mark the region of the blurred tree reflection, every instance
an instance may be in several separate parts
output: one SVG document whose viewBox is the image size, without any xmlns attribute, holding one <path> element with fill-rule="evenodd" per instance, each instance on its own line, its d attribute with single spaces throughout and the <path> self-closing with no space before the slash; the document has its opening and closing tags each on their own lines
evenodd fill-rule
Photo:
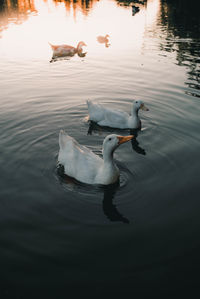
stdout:
<svg viewBox="0 0 200 299">
<path fill-rule="evenodd" d="M 8 25 L 11 21 L 17 24 L 20 24 L 26 20 L 31 13 L 36 12 L 37 12 L 35 6 L 35 0 L 0 0 L 0 32 L 7 28 Z M 67 12 L 73 11 L 74 18 L 76 15 L 77 11 L 81 11 L 83 15 L 88 15 L 89 12 L 92 8 L 94 3 L 95 3 L 99 0 L 52 0 L 55 5 L 57 5 L 60 3 L 64 3 Z M 48 2 L 45 0 L 41 0 L 41 2 Z"/>
<path fill-rule="evenodd" d="M 165 44 L 161 44 L 161 49 L 169 52 L 176 51 L 176 55 L 178 64 L 188 67 L 188 80 L 186 83 L 191 90 L 186 93 L 188 93 L 198 97 L 200 97 L 198 92 L 200 88 L 200 22 L 198 6 L 199 0 L 161 0 L 161 22 L 167 30 L 167 39 Z"/>
<path fill-rule="evenodd" d="M 84 15 L 88 15 L 89 12 L 92 8 L 94 3 L 98 2 L 98 0 L 52 0 L 57 4 L 63 2 L 64 2 L 66 10 L 67 10 L 69 13 L 71 9 L 73 9 L 75 16 L 76 14 L 76 13 L 79 9 Z"/>
<path fill-rule="evenodd" d="M 148 0 L 117 0 L 115 1 L 119 4 L 118 5 L 126 7 L 129 7 L 136 4 L 136 6 L 141 5 L 146 5 L 146 4 Z"/>
<path fill-rule="evenodd" d="M 9 22 L 13 22 L 16 24 L 20 24 L 26 20 L 28 18 L 29 14 L 36 11 L 34 3 L 34 0 L 0 0 L 0 32 L 7 28 Z"/>
</svg>

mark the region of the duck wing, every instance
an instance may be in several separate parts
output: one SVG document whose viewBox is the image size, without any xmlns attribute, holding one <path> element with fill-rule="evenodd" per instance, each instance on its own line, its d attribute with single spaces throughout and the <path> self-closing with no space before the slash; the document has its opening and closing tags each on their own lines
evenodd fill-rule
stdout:
<svg viewBox="0 0 200 299">
<path fill-rule="evenodd" d="M 73 56 L 76 52 L 77 51 L 75 47 L 68 45 L 65 44 L 61 45 L 52 45 L 50 44 L 51 47 L 53 51 L 53 55 L 58 56 Z"/>
<path fill-rule="evenodd" d="M 63 48 L 63 49 L 70 50 L 74 50 L 75 48 L 75 47 L 68 45 L 64 44 L 64 45 L 59 46 Z"/>
<path fill-rule="evenodd" d="M 59 153 L 58 160 L 60 164 L 64 165 L 65 173 L 70 176 L 75 178 L 80 181 L 88 184 L 93 183 L 98 172 L 100 168 L 103 164 L 103 160 L 86 147 L 81 145 L 74 139 L 68 135 L 61 129 L 59 136 L 59 141 L 60 149 Z"/>
<path fill-rule="evenodd" d="M 95 122 L 98 122 L 105 119 L 105 110 L 106 110 L 102 105 L 98 104 L 96 104 L 88 100 L 87 103 L 88 107 L 89 119 Z"/>
<path fill-rule="evenodd" d="M 49 43 L 49 44 L 54 51 L 55 51 L 61 48 L 64 49 L 72 50 L 76 48 L 75 47 L 68 45 L 65 44 L 61 45 L 53 45 Z"/>
<path fill-rule="evenodd" d="M 117 128 L 127 128 L 127 123 L 129 116 L 129 114 L 125 112 L 117 110 L 105 109 L 104 117 L 105 118 L 97 123 L 102 126 L 107 126 Z"/>
</svg>

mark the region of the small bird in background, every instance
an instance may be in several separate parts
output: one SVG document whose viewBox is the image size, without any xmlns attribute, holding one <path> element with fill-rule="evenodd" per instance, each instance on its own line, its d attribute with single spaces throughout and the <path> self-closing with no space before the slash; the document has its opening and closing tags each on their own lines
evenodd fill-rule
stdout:
<svg viewBox="0 0 200 299">
<path fill-rule="evenodd" d="M 97 36 L 97 41 L 100 43 L 105 44 L 105 47 L 109 47 L 110 46 L 109 41 L 110 36 L 107 34 L 104 36 Z"/>
<path fill-rule="evenodd" d="M 133 16 L 138 12 L 140 11 L 140 8 L 136 6 L 133 5 L 132 8 L 132 14 Z"/>
</svg>

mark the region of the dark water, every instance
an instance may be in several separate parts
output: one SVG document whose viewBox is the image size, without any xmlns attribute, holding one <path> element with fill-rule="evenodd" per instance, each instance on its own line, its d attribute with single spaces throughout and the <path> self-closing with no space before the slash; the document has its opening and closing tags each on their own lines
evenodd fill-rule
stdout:
<svg viewBox="0 0 200 299">
<path fill-rule="evenodd" d="M 200 248 L 199 229 L 200 225 L 199 210 L 199 160 L 200 140 L 199 136 L 200 64 L 200 28 L 197 1 L 168 1 L 150 0 L 140 7 L 140 12 L 133 16 L 128 1 L 109 1 L 57 2 L 32 1 L 0 1 L 0 85 L 1 89 L 0 134 L 1 171 L 0 188 L 0 248 L 1 298 L 81 298 L 91 295 L 95 298 L 111 297 L 136 298 L 151 297 L 159 294 L 160 298 L 181 298 L 185 295 L 193 298 L 199 291 L 199 252 Z M 87 186 L 59 176 L 57 172 L 58 134 L 61 128 L 99 155 L 104 137 L 112 130 L 89 126 L 86 120 L 87 110 L 85 102 L 88 98 L 98 101 L 108 107 L 113 107 L 129 111 L 132 99 L 141 98 L 151 111 L 140 113 L 143 129 L 132 143 L 126 143 L 116 150 L 115 157 L 121 173 L 119 186 L 104 188 Z M 73 45 L 82 38 L 88 44 L 86 56 L 50 62 L 52 54 L 47 42 L 69 41 Z M 111 44 L 108 48 L 96 43 L 96 35 L 106 33 L 111 35 Z M 130 134 L 128 130 L 113 130 L 118 134 Z M 59 30 L 67 25 L 71 30 Z"/>
</svg>

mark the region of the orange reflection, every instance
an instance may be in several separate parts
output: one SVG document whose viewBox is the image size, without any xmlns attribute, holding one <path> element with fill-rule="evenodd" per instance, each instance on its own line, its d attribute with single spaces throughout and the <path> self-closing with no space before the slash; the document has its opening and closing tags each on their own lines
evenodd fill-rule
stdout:
<svg viewBox="0 0 200 299">
<path fill-rule="evenodd" d="M 53 1 L 45 0 L 39 0 L 41 1 L 33 0 L 5 0 L 2 5 L 0 2 L 0 32 L 5 29 L 8 28 L 9 23 L 21 24 L 22 23 L 27 20 L 30 14 L 38 12 L 35 7 L 36 6 L 40 9 L 42 5 L 41 2 L 43 2 L 50 7 L 51 7 L 51 2 Z M 89 12 L 92 8 L 94 3 L 98 2 L 98 0 L 53 0 L 54 5 L 58 7 L 59 5 L 64 4 L 65 8 L 69 15 L 72 10 L 74 19 L 76 19 L 77 15 L 77 12 L 81 12 L 84 15 L 88 15 Z"/>
<path fill-rule="evenodd" d="M 88 15 L 89 12 L 92 8 L 94 3 L 98 2 L 98 0 L 52 0 L 54 1 L 56 5 L 58 5 L 63 2 L 68 13 L 70 13 L 71 10 L 73 10 L 73 15 L 75 19 L 77 16 L 77 11 L 79 11 L 84 15 Z"/>
<path fill-rule="evenodd" d="M 1 8 L 0 17 L 0 32 L 7 28 L 9 23 L 21 24 L 23 22 L 28 19 L 28 17 L 31 13 L 36 12 L 34 1 L 35 0 L 5 0 Z"/>
<path fill-rule="evenodd" d="M 103 6 L 109 6 L 107 1 L 101 1 L 101 3 L 97 0 L 38 0 L 5 0 L 1 6 L 0 19 L 0 31 L 6 28 L 9 23 L 13 23 L 20 24 L 26 20 L 27 20 L 28 16 L 34 12 L 40 11 L 44 4 L 52 10 L 56 7 L 60 8 L 64 6 L 66 10 L 68 15 L 72 16 L 76 22 L 77 17 L 81 15 L 87 16 L 92 9 L 95 4 L 101 7 L 103 2 Z M 158 11 L 159 1 L 153 0 L 147 0 L 147 10 L 149 11 L 148 16 L 148 22 L 150 22 L 154 16 L 155 12 Z M 123 1 L 117 0 L 112 2 L 118 5 L 123 5 L 128 8 L 132 8 L 129 1 Z M 144 10 L 144 5 L 143 7 L 139 7 Z"/>
<path fill-rule="evenodd" d="M 4 1 L 4 5 L 3 7 L 5 11 L 10 13 L 11 12 L 16 12 L 18 14 L 23 13 L 32 12 L 36 11 L 35 8 L 34 0 L 6 0 Z"/>
<path fill-rule="evenodd" d="M 111 44 L 109 51 L 113 52 L 113 57 L 121 55 L 123 60 L 124 51 L 132 48 L 136 51 L 140 50 L 143 45 L 146 28 L 154 25 L 159 9 L 160 0 L 148 0 L 147 5 L 141 5 L 139 13 L 133 17 L 131 7 L 119 7 L 118 1 L 112 0 L 87 0 L 70 0 L 66 1 L 50 0 L 6 0 L 5 6 L 1 7 L 2 11 L 0 14 L 0 30 L 5 30 L 4 37 L 1 41 L 1 47 L 4 47 L 4 51 L 8 56 L 31 57 L 37 56 L 46 58 L 47 55 L 53 54 L 48 43 L 59 45 L 66 44 L 76 46 L 79 41 L 84 41 L 87 45 L 88 58 L 89 53 L 98 53 L 100 56 L 103 52 L 103 47 L 99 44 L 98 37 L 110 36 L 109 43 L 105 43 L 106 48 Z M 13 44 L 16 48 L 13 54 Z M 15 25 L 20 23 L 20 27 Z"/>
</svg>

